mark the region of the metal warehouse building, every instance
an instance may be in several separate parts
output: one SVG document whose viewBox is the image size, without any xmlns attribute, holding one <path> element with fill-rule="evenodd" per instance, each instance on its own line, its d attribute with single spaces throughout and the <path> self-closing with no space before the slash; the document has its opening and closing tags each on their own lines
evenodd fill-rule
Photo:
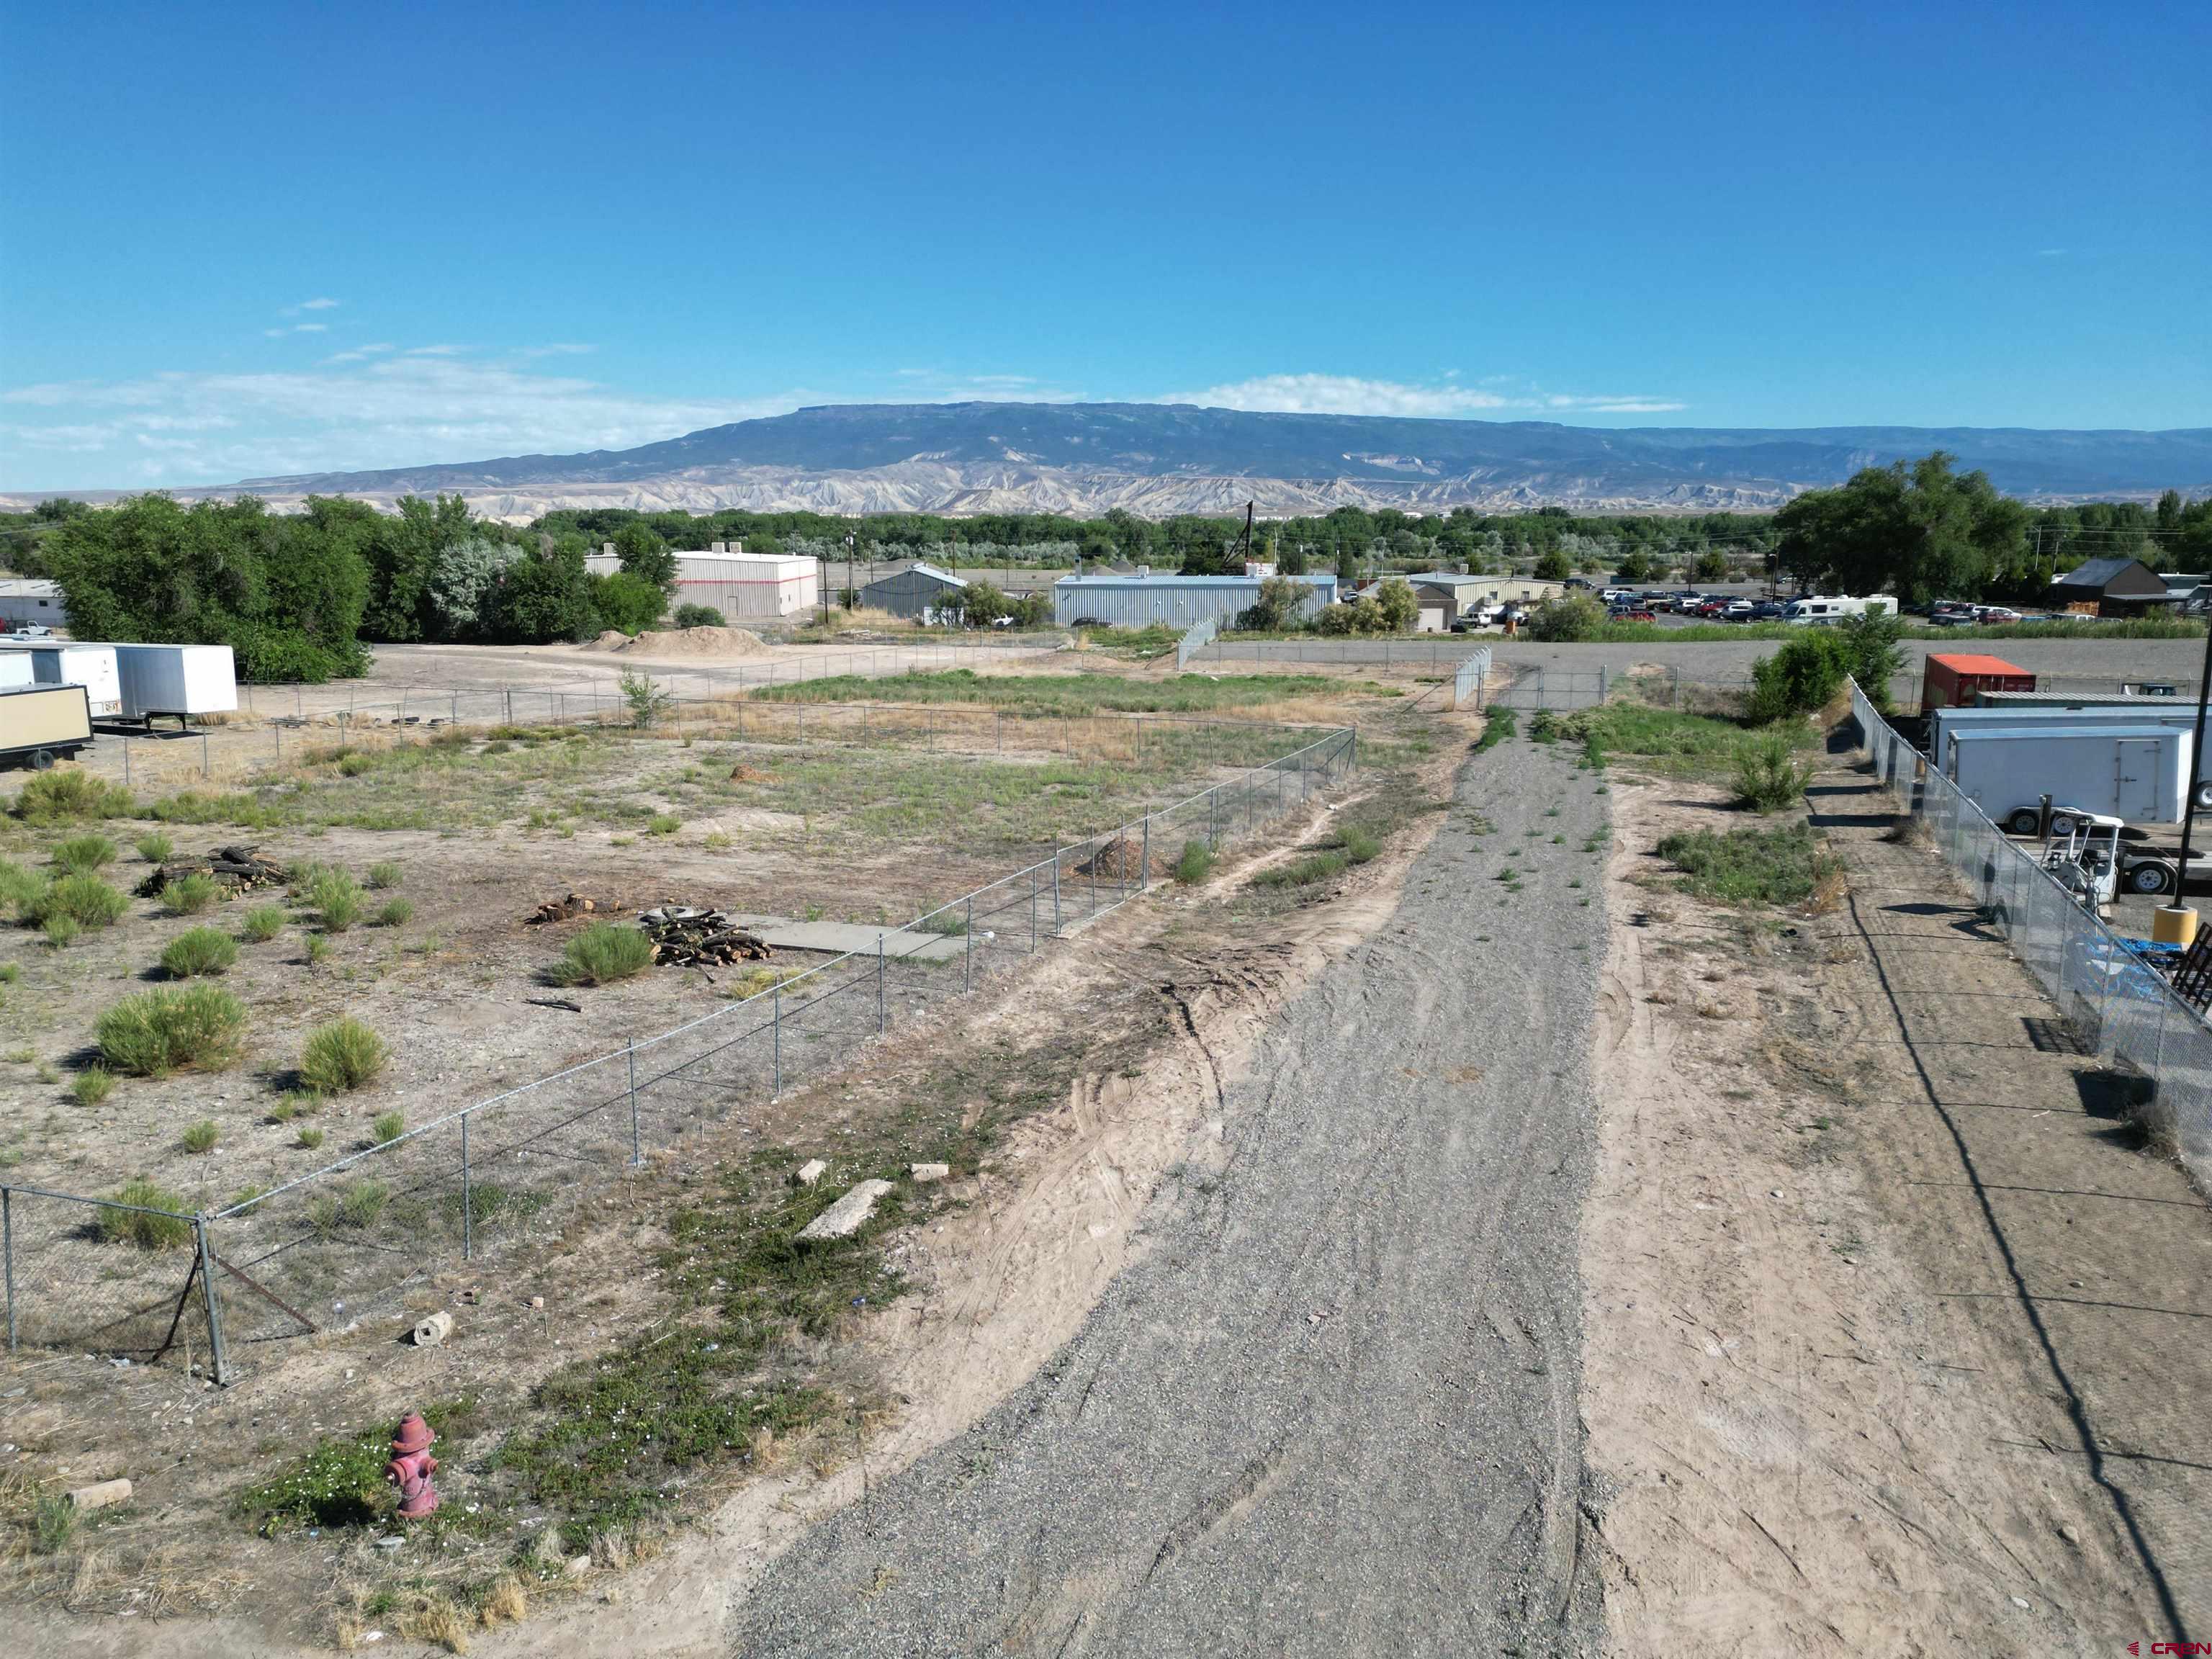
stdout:
<svg viewBox="0 0 2212 1659">
<path fill-rule="evenodd" d="M 918 562 L 907 568 L 872 582 L 858 590 L 860 606 L 885 611 L 902 617 L 918 619 L 927 624 L 937 620 L 939 609 L 949 595 L 956 595 L 969 586 L 966 580 L 924 562 Z"/>
<path fill-rule="evenodd" d="M 1237 575 L 1156 575 L 1140 570 L 1136 574 L 1066 576 L 1054 585 L 1054 624 L 1066 628 L 1083 623 L 1134 628 L 1161 623 L 1182 629 L 1210 617 L 1229 624 L 1258 599 L 1262 578 Z M 1299 607 L 1300 615 L 1310 619 L 1334 600 L 1335 576 L 1325 574 L 1288 577 L 1310 587 L 1309 598 Z"/>
<path fill-rule="evenodd" d="M 803 617 L 820 605 L 821 597 L 819 563 L 815 558 L 745 553 L 718 542 L 707 550 L 676 551 L 677 584 L 671 608 L 693 603 L 713 607 L 732 623 Z M 586 569 L 597 574 L 610 574 L 622 568 L 611 543 L 600 553 L 586 556 Z"/>
<path fill-rule="evenodd" d="M 64 600 L 57 584 L 49 580 L 0 578 L 0 623 L 12 629 L 33 623 L 59 629 L 67 627 L 68 618 Z"/>
</svg>

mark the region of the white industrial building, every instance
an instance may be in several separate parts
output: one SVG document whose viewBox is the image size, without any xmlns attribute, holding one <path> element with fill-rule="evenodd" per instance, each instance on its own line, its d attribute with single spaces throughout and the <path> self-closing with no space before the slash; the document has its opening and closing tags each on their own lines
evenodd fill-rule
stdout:
<svg viewBox="0 0 2212 1659">
<path fill-rule="evenodd" d="M 819 562 L 812 557 L 748 553 L 720 541 L 702 550 L 676 550 L 677 583 L 671 609 L 691 603 L 713 607 L 732 623 L 802 617 L 821 605 Z M 586 556 L 586 569 L 597 574 L 610 574 L 622 568 L 611 544 L 605 544 L 600 553 Z"/>
<path fill-rule="evenodd" d="M 11 629 L 35 623 L 58 630 L 69 624 L 65 603 L 58 585 L 51 580 L 15 578 L 0 579 L 0 624 Z"/>
</svg>

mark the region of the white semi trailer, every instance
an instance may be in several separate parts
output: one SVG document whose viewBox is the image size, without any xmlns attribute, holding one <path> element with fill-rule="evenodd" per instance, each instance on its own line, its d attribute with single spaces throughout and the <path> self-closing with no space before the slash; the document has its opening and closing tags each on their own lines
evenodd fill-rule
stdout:
<svg viewBox="0 0 2212 1659">
<path fill-rule="evenodd" d="M 1933 755 L 1940 769 L 1996 823 L 2016 834 L 2036 834 L 2043 829 L 2040 798 L 2047 796 L 2058 806 L 2116 817 L 2132 825 L 2179 824 L 2184 817 L 2193 736 L 2189 731 L 2138 724 L 2058 727 L 1948 731 Z"/>
<path fill-rule="evenodd" d="M 1942 708 L 1931 711 L 1929 739 L 1930 755 L 1944 756 L 1950 738 L 1968 732 L 2103 730 L 2132 726 L 2177 730 L 2194 734 L 2197 712 L 2194 702 L 2166 703 L 2140 699 L 2124 702 L 2063 705 L 2021 702 L 1965 708 Z M 2212 811 L 2212 775 L 2200 779 L 2195 805 L 2198 811 Z"/>
<path fill-rule="evenodd" d="M 180 724 L 196 716 L 234 711 L 238 705 L 234 654 L 229 646 L 198 644 L 117 643 L 106 647 L 115 653 L 119 678 L 120 718 L 151 723 L 157 717 L 176 718 Z"/>
</svg>

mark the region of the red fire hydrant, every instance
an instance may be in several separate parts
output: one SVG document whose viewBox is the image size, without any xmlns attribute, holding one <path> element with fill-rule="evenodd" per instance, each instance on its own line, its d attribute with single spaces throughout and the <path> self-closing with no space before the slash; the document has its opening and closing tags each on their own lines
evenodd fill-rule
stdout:
<svg viewBox="0 0 2212 1659">
<path fill-rule="evenodd" d="M 422 1517 L 434 1511 L 441 1502 L 430 1480 L 439 1463 L 428 1450 L 436 1437 L 420 1413 L 410 1413 L 401 1422 L 391 1444 L 394 1455 L 386 1469 L 386 1478 L 398 1486 L 402 1496 L 398 1512 L 401 1518 L 410 1520 Z"/>
</svg>

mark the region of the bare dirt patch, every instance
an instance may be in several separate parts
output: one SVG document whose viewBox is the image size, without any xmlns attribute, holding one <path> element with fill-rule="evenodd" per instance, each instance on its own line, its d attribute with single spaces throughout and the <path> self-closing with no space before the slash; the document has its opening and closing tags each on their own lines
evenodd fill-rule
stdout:
<svg viewBox="0 0 2212 1659">
<path fill-rule="evenodd" d="M 2017 1033 L 2042 1001 L 2020 966 L 1947 905 L 1929 855 L 1884 842 L 1881 798 L 1861 799 L 1815 795 L 1850 885 L 1841 906 L 1823 912 L 1723 914 L 1680 894 L 1650 849 L 1668 831 L 1740 823 L 1709 787 L 1615 782 L 1617 830 L 1607 881 L 1612 938 L 1599 1029 L 1600 1163 L 1583 1231 L 1585 1412 L 1601 1497 L 1611 1649 L 1617 1653 L 1928 1652 L 1996 1644 L 2033 1651 L 2108 1651 L 2172 1625 L 2137 1536 L 2145 1465 L 2130 1469 L 2121 1497 L 2091 1468 L 2068 1389 L 2107 1407 L 2094 1426 L 2116 1450 L 2167 1417 L 2126 1407 L 2127 1340 L 2045 1342 L 2051 1297 L 2098 1297 L 2150 1305 L 2173 1298 L 2141 1281 L 2121 1291 L 2102 1275 L 2145 1273 L 2097 1236 L 2121 1218 L 2166 1228 L 2149 1250 L 2172 1273 L 2204 1251 L 2205 1218 L 2170 1169 L 2084 1133 L 2077 1059 L 2040 1055 Z M 2185 1527 L 2154 1541 L 2150 1558 L 2173 1586 L 2202 1534 Z M 1986 1210 L 1974 1198 L 1984 1181 L 2021 1188 Z M 2002 1144 L 1960 1141 L 1948 1126 L 1958 1116 Z M 2149 1398 L 2203 1397 L 2172 1378 Z"/>
</svg>

